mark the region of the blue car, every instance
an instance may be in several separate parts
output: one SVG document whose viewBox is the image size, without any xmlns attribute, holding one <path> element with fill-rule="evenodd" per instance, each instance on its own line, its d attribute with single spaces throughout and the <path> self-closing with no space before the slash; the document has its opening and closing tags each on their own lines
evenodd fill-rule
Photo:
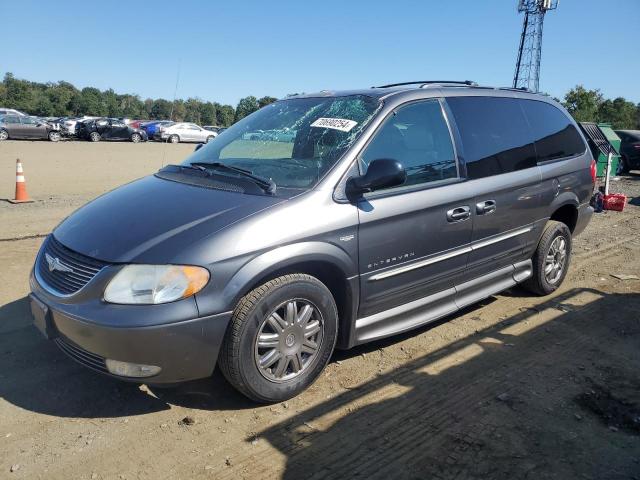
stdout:
<svg viewBox="0 0 640 480">
<path fill-rule="evenodd" d="M 176 122 L 168 121 L 158 121 L 150 122 L 143 124 L 140 128 L 146 132 L 149 139 L 152 139 L 154 135 L 157 131 L 160 126 L 169 126 L 174 124 Z"/>
</svg>

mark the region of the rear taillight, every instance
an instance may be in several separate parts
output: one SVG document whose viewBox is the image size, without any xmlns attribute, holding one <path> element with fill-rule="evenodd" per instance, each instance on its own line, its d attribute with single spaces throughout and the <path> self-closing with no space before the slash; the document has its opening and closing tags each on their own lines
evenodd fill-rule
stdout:
<svg viewBox="0 0 640 480">
<path fill-rule="evenodd" d="M 597 166 L 596 161 L 592 159 L 590 166 L 590 172 L 592 180 L 592 181 L 595 185 L 596 182 L 597 174 Z"/>
</svg>

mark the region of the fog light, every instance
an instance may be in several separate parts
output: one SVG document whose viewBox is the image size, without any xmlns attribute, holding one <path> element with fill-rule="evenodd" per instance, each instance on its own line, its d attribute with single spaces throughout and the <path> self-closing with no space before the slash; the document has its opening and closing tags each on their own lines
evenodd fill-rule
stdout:
<svg viewBox="0 0 640 480">
<path fill-rule="evenodd" d="M 105 359 L 106 366 L 110 373 L 120 376 L 137 378 L 148 377 L 156 375 L 161 371 L 161 367 L 157 366 L 139 364 L 119 361 L 110 359 Z"/>
</svg>

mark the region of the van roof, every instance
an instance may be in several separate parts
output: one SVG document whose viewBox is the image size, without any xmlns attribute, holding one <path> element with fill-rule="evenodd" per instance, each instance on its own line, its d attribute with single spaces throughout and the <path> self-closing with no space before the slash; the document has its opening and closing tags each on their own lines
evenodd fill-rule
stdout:
<svg viewBox="0 0 640 480">
<path fill-rule="evenodd" d="M 481 90 L 497 92 L 511 92 L 525 94 L 522 96 L 541 96 L 548 99 L 548 95 L 536 93 L 526 89 L 519 88 L 484 86 L 469 80 L 461 81 L 427 80 L 422 81 L 393 83 L 380 86 L 374 86 L 368 89 L 338 90 L 324 90 L 313 93 L 293 95 L 287 98 L 334 97 L 356 95 L 363 95 L 375 98 L 383 98 L 397 93 L 415 91 L 424 89 L 437 88 L 442 90 L 446 93 L 451 93 L 463 90 L 469 91 L 471 90 L 476 91 Z"/>
</svg>

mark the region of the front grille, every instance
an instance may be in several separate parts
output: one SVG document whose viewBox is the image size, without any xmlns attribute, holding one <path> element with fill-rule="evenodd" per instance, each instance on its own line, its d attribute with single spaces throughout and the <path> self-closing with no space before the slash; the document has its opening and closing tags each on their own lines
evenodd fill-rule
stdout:
<svg viewBox="0 0 640 480">
<path fill-rule="evenodd" d="M 101 269 L 107 265 L 106 263 L 84 256 L 65 247 L 51 235 L 46 240 L 39 258 L 38 271 L 40 279 L 51 289 L 56 293 L 63 295 L 69 295 L 75 293 L 87 284 Z M 51 258 L 55 262 L 53 270 L 49 265 Z M 67 268 L 72 271 L 62 271 Z"/>
<path fill-rule="evenodd" d="M 61 336 L 55 337 L 55 342 L 60 349 L 69 357 L 83 365 L 94 370 L 104 373 L 109 373 L 105 363 L 105 358 L 87 351 L 83 349 L 65 337 Z"/>
</svg>

